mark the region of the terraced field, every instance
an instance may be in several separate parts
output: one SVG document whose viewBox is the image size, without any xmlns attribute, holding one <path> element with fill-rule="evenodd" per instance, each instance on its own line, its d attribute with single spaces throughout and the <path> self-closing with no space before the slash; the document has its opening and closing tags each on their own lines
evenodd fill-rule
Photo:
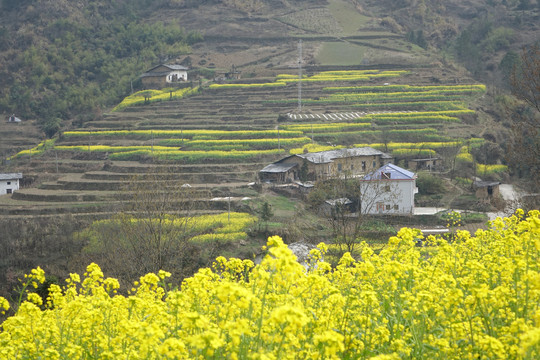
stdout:
<svg viewBox="0 0 540 360">
<path fill-rule="evenodd" d="M 292 74 L 225 85 L 211 85 L 184 91 L 182 96 L 174 97 L 156 93 L 155 98 L 124 101 L 124 106 L 104 115 L 101 119 L 87 122 L 33 148 L 10 157 L 14 165 L 33 169 L 24 175 L 35 179 L 39 187 L 23 188 L 8 200 L 1 199 L 5 213 L 25 213 L 38 214 L 51 211 L 89 213 L 110 212 L 119 201 L 130 200 L 127 184 L 147 181 L 148 173 L 159 175 L 160 181 L 152 186 L 166 187 L 170 183 L 191 185 L 200 211 L 221 210 L 229 207 L 242 208 L 247 198 L 256 198 L 258 194 L 253 187 L 258 171 L 267 164 L 292 153 L 323 150 L 337 146 L 373 146 L 393 154 L 398 162 L 411 157 L 436 156 L 445 148 L 461 148 L 481 143 L 474 125 L 475 113 L 465 105 L 485 92 L 485 86 L 477 84 L 450 84 L 432 84 L 427 76 L 415 76 L 416 84 L 408 84 L 408 70 L 331 71 L 306 75 L 302 81 L 302 109 L 298 112 L 297 79 Z"/>
</svg>

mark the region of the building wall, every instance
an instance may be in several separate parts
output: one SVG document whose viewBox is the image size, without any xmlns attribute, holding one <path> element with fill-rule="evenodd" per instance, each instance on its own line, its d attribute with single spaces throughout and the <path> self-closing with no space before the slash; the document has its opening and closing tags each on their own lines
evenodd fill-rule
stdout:
<svg viewBox="0 0 540 360">
<path fill-rule="evenodd" d="M 163 88 L 167 86 L 167 82 L 165 76 L 158 76 L 160 77 L 154 76 L 146 76 L 148 77 L 143 77 L 141 80 L 144 88 L 154 88 L 159 89 Z"/>
<path fill-rule="evenodd" d="M 336 158 L 331 165 L 331 176 L 341 176 L 346 174 L 354 176 L 357 175 L 363 175 L 374 170 L 375 170 L 384 165 L 382 162 L 381 156 L 364 156 L 352 157 Z"/>
<path fill-rule="evenodd" d="M 8 180 L 0 180 L 0 195 L 3 195 L 11 193 L 15 191 L 19 190 L 19 179 L 12 179 Z"/>
<path fill-rule="evenodd" d="M 363 214 L 393 214 L 406 215 L 413 214 L 414 208 L 414 195 L 417 191 L 415 180 L 374 180 L 370 181 L 363 181 L 361 185 L 363 194 L 361 200 Z"/>
<path fill-rule="evenodd" d="M 347 175 L 351 176 L 362 175 L 375 170 L 382 166 L 386 163 L 379 154 L 372 156 L 361 156 L 351 157 L 335 158 L 332 162 L 326 163 L 313 163 L 307 160 L 308 168 L 308 173 L 314 174 L 316 180 L 322 180 Z M 283 161 L 285 163 L 297 163 L 300 170 L 304 162 L 304 159 L 298 156 L 293 156 Z"/>
<path fill-rule="evenodd" d="M 170 71 L 167 75 L 153 76 L 146 76 L 141 79 L 142 83 L 145 88 L 153 88 L 160 89 L 166 87 L 170 84 L 180 81 L 187 81 L 187 71 L 182 71 L 179 70 L 175 71 Z M 153 72 L 159 72 L 160 67 Z M 176 75 L 178 80 L 175 80 L 174 75 Z M 168 69 L 164 70 L 167 71 Z"/>
<path fill-rule="evenodd" d="M 483 200 L 487 200 L 493 197 L 498 197 L 499 195 L 499 185 L 495 185 L 493 186 L 488 186 L 477 188 L 475 194 L 477 198 Z"/>
<path fill-rule="evenodd" d="M 181 80 L 182 81 L 187 81 L 187 72 L 185 71 L 172 71 L 167 75 L 166 80 L 167 81 L 165 82 L 170 83 Z M 177 80 L 175 80 L 175 74 Z"/>
</svg>

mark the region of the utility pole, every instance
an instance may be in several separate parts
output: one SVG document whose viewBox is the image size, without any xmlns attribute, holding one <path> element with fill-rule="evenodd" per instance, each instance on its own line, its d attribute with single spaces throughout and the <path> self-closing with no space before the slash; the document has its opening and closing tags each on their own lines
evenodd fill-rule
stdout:
<svg viewBox="0 0 540 360">
<path fill-rule="evenodd" d="M 298 113 L 300 113 L 302 109 L 302 40 L 299 40 L 298 47 L 298 55 L 299 53 L 298 62 L 299 75 L 298 84 Z"/>
</svg>

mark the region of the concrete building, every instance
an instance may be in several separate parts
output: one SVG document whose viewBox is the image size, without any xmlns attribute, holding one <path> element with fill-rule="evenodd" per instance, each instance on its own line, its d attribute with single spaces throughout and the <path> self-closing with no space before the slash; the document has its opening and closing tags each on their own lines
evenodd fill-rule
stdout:
<svg viewBox="0 0 540 360">
<path fill-rule="evenodd" d="M 22 179 L 22 173 L 3 173 L 5 174 L 0 174 L 0 195 L 8 194 L 12 194 L 15 191 L 19 190 L 19 180 Z"/>
<path fill-rule="evenodd" d="M 416 174 L 392 164 L 387 164 L 368 174 L 360 181 L 361 194 L 360 204 L 362 213 L 368 214 L 412 215 L 414 211 L 414 196 L 418 191 L 416 184 Z"/>
</svg>

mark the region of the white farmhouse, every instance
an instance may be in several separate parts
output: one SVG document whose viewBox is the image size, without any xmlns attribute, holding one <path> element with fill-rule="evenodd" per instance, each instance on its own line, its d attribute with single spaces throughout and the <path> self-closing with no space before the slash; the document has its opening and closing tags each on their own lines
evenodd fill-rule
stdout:
<svg viewBox="0 0 540 360">
<path fill-rule="evenodd" d="M 141 80 L 145 88 L 155 88 L 160 89 L 169 86 L 173 86 L 180 82 L 186 82 L 188 77 L 187 72 L 188 68 L 180 65 L 162 64 L 157 66 L 156 66 L 141 75 Z"/>
<path fill-rule="evenodd" d="M 7 173 L 1 174 L 0 172 L 0 195 L 9 194 L 10 194 L 19 189 L 19 181 L 22 177 L 22 173 Z"/>
<path fill-rule="evenodd" d="M 369 214 L 412 215 L 414 210 L 414 196 L 418 191 L 416 184 L 416 174 L 407 170 L 401 168 L 393 164 L 389 163 L 370 173 L 363 178 L 360 182 L 362 195 L 360 204 L 362 213 Z"/>
</svg>

